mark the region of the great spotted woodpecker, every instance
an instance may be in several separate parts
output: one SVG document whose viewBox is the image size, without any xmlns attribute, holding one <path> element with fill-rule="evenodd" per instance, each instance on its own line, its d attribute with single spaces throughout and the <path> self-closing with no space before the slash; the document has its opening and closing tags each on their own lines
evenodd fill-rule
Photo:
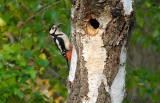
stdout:
<svg viewBox="0 0 160 103">
<path fill-rule="evenodd" d="M 49 34 L 52 36 L 55 43 L 55 44 L 63 56 L 67 61 L 68 68 L 69 68 L 69 64 L 71 59 L 72 47 L 69 39 L 67 35 L 66 34 L 59 30 L 59 28 L 62 24 L 61 22 L 59 25 L 51 27 L 49 31 Z"/>
</svg>

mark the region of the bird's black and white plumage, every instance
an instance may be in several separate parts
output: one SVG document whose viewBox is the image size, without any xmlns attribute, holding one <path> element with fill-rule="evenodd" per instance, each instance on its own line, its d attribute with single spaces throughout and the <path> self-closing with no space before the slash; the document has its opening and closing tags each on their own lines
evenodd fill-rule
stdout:
<svg viewBox="0 0 160 103">
<path fill-rule="evenodd" d="M 53 38 L 53 39 L 55 43 L 55 44 L 63 56 L 67 61 L 67 62 L 69 65 L 68 60 L 70 63 L 71 55 L 71 51 L 72 49 L 70 41 L 67 35 L 59 30 L 58 28 L 62 25 L 60 23 L 58 26 L 54 26 L 50 28 L 49 33 Z"/>
</svg>

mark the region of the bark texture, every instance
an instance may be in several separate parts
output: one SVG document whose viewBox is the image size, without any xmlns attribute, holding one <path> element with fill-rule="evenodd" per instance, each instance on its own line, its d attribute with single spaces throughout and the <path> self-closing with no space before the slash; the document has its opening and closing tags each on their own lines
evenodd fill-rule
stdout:
<svg viewBox="0 0 160 103">
<path fill-rule="evenodd" d="M 68 85 L 67 84 L 68 92 L 67 103 L 118 103 L 122 102 L 122 101 L 125 96 L 125 70 L 126 54 L 128 41 L 130 37 L 131 23 L 131 19 L 132 13 L 129 11 L 126 12 L 124 8 L 125 6 L 124 0 L 123 1 L 117 0 L 71 0 L 72 5 L 71 14 L 71 30 L 73 50 L 72 55 L 70 70 L 69 72 Z M 132 2 L 130 6 L 132 7 Z"/>
</svg>

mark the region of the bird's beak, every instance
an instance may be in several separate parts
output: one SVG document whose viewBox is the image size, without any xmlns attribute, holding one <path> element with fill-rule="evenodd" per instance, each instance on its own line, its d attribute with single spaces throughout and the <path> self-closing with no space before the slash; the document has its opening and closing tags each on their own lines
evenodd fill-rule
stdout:
<svg viewBox="0 0 160 103">
<path fill-rule="evenodd" d="M 57 25 L 57 29 L 61 27 L 60 26 L 63 24 L 61 23 Z"/>
</svg>

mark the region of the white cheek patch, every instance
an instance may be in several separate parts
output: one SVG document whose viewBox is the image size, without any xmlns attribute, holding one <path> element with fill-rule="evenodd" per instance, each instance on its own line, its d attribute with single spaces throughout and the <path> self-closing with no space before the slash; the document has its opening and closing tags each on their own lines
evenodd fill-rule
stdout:
<svg viewBox="0 0 160 103">
<path fill-rule="evenodd" d="M 49 32 L 49 34 L 53 34 L 54 33 L 54 29 L 51 29 Z"/>
</svg>

